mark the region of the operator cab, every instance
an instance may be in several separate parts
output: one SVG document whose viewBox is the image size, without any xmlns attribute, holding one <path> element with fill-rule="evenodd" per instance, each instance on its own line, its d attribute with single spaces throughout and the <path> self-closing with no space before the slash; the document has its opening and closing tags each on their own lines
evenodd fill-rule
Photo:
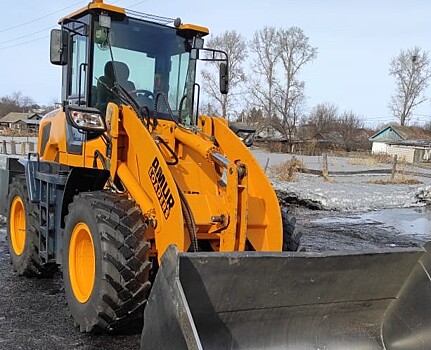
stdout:
<svg viewBox="0 0 431 350">
<path fill-rule="evenodd" d="M 182 24 L 178 18 L 175 22 L 175 26 L 167 26 L 175 20 L 131 11 L 96 1 L 60 20 L 62 30 L 53 30 L 51 34 L 51 63 L 63 66 L 62 102 L 64 106 L 76 105 L 95 108 L 105 115 L 108 102 L 129 105 L 159 119 L 169 119 L 182 124 L 194 124 L 193 107 L 196 102 L 195 95 L 199 95 L 199 86 L 195 83 L 196 71 L 196 63 L 199 58 L 199 50 L 203 49 L 203 37 L 208 34 L 208 29 L 200 26 Z M 214 59 L 216 51 L 225 56 L 215 61 L 224 61 L 221 73 L 227 76 L 227 57 L 225 53 L 215 50 L 207 50 L 212 52 Z M 227 93 L 227 80 L 224 89 Z"/>
</svg>

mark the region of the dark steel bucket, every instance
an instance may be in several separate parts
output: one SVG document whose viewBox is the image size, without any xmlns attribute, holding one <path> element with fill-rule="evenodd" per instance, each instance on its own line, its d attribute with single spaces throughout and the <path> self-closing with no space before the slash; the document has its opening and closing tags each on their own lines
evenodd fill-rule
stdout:
<svg viewBox="0 0 431 350">
<path fill-rule="evenodd" d="M 302 253 L 295 252 L 271 253 L 254 252 L 234 253 L 178 253 L 175 247 L 170 247 L 164 256 L 145 311 L 141 349 L 326 349 L 431 349 L 431 285 L 428 271 L 431 266 L 431 259 L 422 248 L 402 248 L 353 253 L 349 252 Z"/>
</svg>

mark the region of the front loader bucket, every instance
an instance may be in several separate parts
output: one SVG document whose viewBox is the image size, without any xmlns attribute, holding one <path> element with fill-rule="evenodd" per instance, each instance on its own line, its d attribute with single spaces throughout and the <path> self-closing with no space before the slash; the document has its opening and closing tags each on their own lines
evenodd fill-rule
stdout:
<svg viewBox="0 0 431 350">
<path fill-rule="evenodd" d="M 235 253 L 180 253 L 172 245 L 164 255 L 145 312 L 141 349 L 364 349 L 431 349 L 431 284 L 426 268 L 431 266 L 431 259 L 422 248 L 391 249 L 357 253 L 348 252 L 300 253 L 296 252 L 270 253 L 249 252 Z"/>
</svg>

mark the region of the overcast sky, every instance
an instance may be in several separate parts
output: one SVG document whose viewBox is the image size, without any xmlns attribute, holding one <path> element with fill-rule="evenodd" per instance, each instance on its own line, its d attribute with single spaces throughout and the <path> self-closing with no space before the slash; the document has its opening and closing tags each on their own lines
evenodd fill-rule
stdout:
<svg viewBox="0 0 431 350">
<path fill-rule="evenodd" d="M 305 68 L 301 77 L 306 83 L 307 109 L 321 102 L 331 102 L 338 106 L 340 111 L 351 110 L 363 117 L 370 126 L 393 120 L 387 106 L 395 86 L 392 78 L 388 76 L 389 61 L 401 50 L 417 46 L 431 52 L 431 0 L 348 0 L 269 0 L 259 1 L 233 0 L 203 1 L 191 0 L 173 1 L 151 0 L 116 0 L 114 4 L 139 11 L 171 17 L 180 17 L 184 23 L 193 23 L 207 26 L 213 34 L 219 34 L 226 30 L 234 29 L 249 39 L 255 31 L 267 25 L 286 28 L 292 26 L 300 26 L 309 38 L 312 45 L 318 48 L 318 58 Z M 0 0 L 0 11 L 3 15 L 0 24 L 0 97 L 15 91 L 21 91 L 43 105 L 59 99 L 60 91 L 60 69 L 49 64 L 49 30 L 56 25 L 58 18 L 76 8 L 86 5 L 89 1 L 27 0 L 13 3 L 8 0 Z M 425 122 L 431 119 L 431 102 L 427 101 L 415 111 L 413 121 Z M 431 88 L 427 92 L 431 97 Z"/>
</svg>

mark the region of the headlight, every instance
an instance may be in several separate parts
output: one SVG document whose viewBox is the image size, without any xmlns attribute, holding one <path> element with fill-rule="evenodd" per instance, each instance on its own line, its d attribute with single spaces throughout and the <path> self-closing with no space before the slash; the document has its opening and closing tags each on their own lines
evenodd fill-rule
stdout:
<svg viewBox="0 0 431 350">
<path fill-rule="evenodd" d="M 99 110 L 94 108 L 75 106 L 70 105 L 66 107 L 66 114 L 68 122 L 73 126 L 78 129 L 84 131 L 102 132 L 106 131 L 106 125 L 104 120 Z"/>
<path fill-rule="evenodd" d="M 100 130 L 104 130 L 104 126 L 102 118 L 100 114 L 95 114 L 77 111 L 71 111 L 71 116 L 76 125 L 80 127 Z"/>
</svg>

